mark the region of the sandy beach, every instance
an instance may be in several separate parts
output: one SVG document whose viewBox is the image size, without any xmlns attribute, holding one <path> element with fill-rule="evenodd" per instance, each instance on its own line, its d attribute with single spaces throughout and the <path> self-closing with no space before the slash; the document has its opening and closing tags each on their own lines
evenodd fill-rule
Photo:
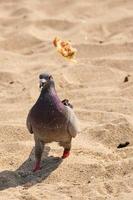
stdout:
<svg viewBox="0 0 133 200">
<path fill-rule="evenodd" d="M 0 200 L 100 200 L 133 200 L 133 25 L 133 2 L 129 0 L 60 0 L 0 0 L 0 117 Z M 29 110 L 39 96 L 38 77 L 41 72 L 48 72 L 52 74 L 55 80 L 57 93 L 61 99 L 67 98 L 74 106 L 74 110 L 80 121 L 81 131 L 73 141 L 71 153 L 70 157 L 64 160 L 60 159 L 63 149 L 55 143 L 47 144 L 43 154 L 41 171 L 34 173 L 32 171 L 34 160 L 34 142 L 33 135 L 29 133 L 26 127 L 26 118 Z M 72 44 L 77 50 L 76 63 L 68 61 L 56 52 L 56 50 L 51 41 L 57 36 L 67 40 L 71 40 Z M 131 143 L 125 148 L 117 148 L 118 144 L 127 142 Z M 124 82 L 125 77 L 129 75 L 128 80 Z"/>
</svg>

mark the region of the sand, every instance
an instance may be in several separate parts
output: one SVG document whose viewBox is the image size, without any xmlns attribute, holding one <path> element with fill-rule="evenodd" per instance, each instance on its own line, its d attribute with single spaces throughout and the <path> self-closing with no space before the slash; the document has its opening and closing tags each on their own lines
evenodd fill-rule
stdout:
<svg viewBox="0 0 133 200">
<path fill-rule="evenodd" d="M 0 5 L 0 116 L 0 200 L 72 200 L 133 200 L 133 29 L 132 25 L 133 19 L 133 2 L 130 0 L 72 0 L 49 0 L 45 1 L 39 0 L 1 0 Z M 60 157 L 62 154 L 63 149 L 55 143 L 47 145 L 44 152 L 42 162 L 42 170 L 34 174 L 32 171 L 34 160 L 34 144 L 33 135 L 28 133 L 25 123 L 28 111 L 38 97 L 40 92 L 38 86 L 38 75 L 42 72 L 48 72 L 52 74 L 55 80 L 57 92 L 61 99 L 68 98 L 73 105 L 81 125 L 81 133 L 74 139 L 70 157 L 62 161 Z M 76 59 L 77 63 L 70 62 L 66 60 L 58 54 L 52 44 L 52 40 L 57 36 L 71 41 L 73 46 L 78 50 Z M 130 142 L 129 146 L 121 149 L 117 149 L 118 145 L 126 141 Z M 128 82 L 124 82 L 124 77 L 130 75 Z"/>
</svg>

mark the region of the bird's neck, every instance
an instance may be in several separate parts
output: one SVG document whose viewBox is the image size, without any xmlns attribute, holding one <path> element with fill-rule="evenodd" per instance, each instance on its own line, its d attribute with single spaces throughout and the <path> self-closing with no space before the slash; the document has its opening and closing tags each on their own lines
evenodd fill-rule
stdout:
<svg viewBox="0 0 133 200">
<path fill-rule="evenodd" d="M 56 109 L 61 110 L 65 107 L 64 106 L 57 95 L 56 91 L 54 87 L 49 88 L 48 90 L 42 89 L 41 93 L 39 98 L 40 98 L 42 102 L 47 102 L 47 105 L 51 107 L 51 106 Z"/>
</svg>

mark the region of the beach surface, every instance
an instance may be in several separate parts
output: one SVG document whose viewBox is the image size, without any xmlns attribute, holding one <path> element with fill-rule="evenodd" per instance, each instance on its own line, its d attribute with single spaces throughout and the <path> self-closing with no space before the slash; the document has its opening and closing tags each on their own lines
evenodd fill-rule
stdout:
<svg viewBox="0 0 133 200">
<path fill-rule="evenodd" d="M 129 0 L 53 0 L 0 0 L 0 117 L 0 200 L 100 200 L 133 200 L 133 25 L 133 2 Z M 81 132 L 73 141 L 71 153 L 70 157 L 64 160 L 60 159 L 63 149 L 55 143 L 47 144 L 45 148 L 42 160 L 42 170 L 36 173 L 32 172 L 34 160 L 34 142 L 33 135 L 29 133 L 26 127 L 26 118 L 29 110 L 38 98 L 40 92 L 39 88 L 38 75 L 43 72 L 48 72 L 52 74 L 55 80 L 57 93 L 61 99 L 69 99 L 74 106 L 74 110 L 80 120 Z M 63 58 L 56 50 L 52 43 L 53 39 L 57 36 L 70 41 L 77 50 L 76 58 L 77 63 L 71 62 Z M 127 142 L 131 143 L 127 147 L 117 149 L 118 144 Z M 126 82 L 124 81 L 126 76 L 128 76 Z"/>
</svg>

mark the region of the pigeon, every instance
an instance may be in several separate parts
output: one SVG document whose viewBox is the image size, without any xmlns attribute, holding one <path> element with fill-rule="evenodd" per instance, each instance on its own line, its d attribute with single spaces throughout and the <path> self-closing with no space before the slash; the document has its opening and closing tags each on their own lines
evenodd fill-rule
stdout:
<svg viewBox="0 0 133 200">
<path fill-rule="evenodd" d="M 67 158 L 70 154 L 72 138 L 76 137 L 76 136 L 79 131 L 79 125 L 78 120 L 73 110 L 69 104 L 67 103 L 64 104 L 60 99 L 57 94 L 55 87 L 54 79 L 53 79 L 52 75 L 45 73 L 39 75 L 40 87 L 41 91 L 39 97 L 36 102 L 30 110 L 28 114 L 26 122 L 27 128 L 29 132 L 34 134 L 35 146 L 35 165 L 33 169 L 34 173 L 35 172 L 41 169 L 41 158 L 44 147 L 46 143 L 57 142 L 64 148 L 64 153 L 63 151 L 62 159 Z"/>
<path fill-rule="evenodd" d="M 68 99 L 64 99 L 63 101 L 62 99 L 62 103 L 65 105 L 71 107 L 69 108 L 73 108 L 73 105 L 69 103 L 69 100 Z"/>
</svg>

